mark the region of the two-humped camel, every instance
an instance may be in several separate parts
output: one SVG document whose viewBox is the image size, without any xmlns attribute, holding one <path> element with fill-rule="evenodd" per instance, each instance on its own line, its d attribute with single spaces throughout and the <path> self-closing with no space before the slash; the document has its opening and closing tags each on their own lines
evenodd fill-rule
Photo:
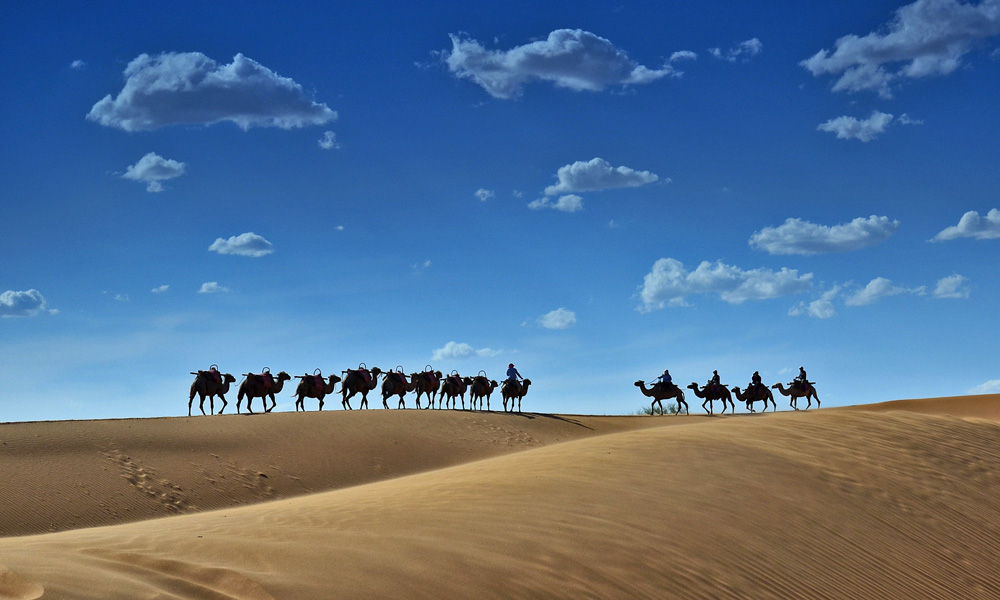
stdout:
<svg viewBox="0 0 1000 600">
<path fill-rule="evenodd" d="M 511 403 L 510 413 L 514 411 L 514 400 L 517 400 L 517 412 L 521 413 L 521 401 L 526 394 L 531 383 L 530 379 L 525 379 L 520 382 L 513 380 L 506 380 L 501 388 L 501 392 L 503 397 L 504 411 L 507 412 L 507 403 L 509 399 Z"/>
<path fill-rule="evenodd" d="M 815 399 L 819 408 L 820 406 L 820 401 L 816 392 L 813 382 L 805 382 L 804 386 L 798 382 L 792 382 L 787 390 L 783 386 L 781 382 L 771 385 L 772 389 L 777 389 L 782 395 L 790 397 L 790 405 L 794 410 L 798 410 L 797 403 L 798 398 L 803 397 L 807 398 L 807 411 L 811 406 L 811 399 Z"/>
<path fill-rule="evenodd" d="M 295 406 L 297 411 L 301 410 L 305 412 L 304 401 L 306 397 L 318 399 L 318 410 L 322 411 L 324 404 L 324 398 L 328 395 L 332 395 L 336 384 L 342 380 L 338 375 L 330 375 L 325 383 L 320 375 L 304 375 L 302 376 L 295 376 L 301 380 L 297 386 L 295 393 L 296 401 Z"/>
<path fill-rule="evenodd" d="M 227 404 L 224 394 L 229 392 L 230 384 L 236 381 L 235 377 L 229 373 L 222 374 L 217 371 L 199 371 L 193 373 L 196 377 L 190 388 L 189 401 L 189 417 L 191 415 L 193 400 L 196 393 L 200 398 L 199 408 L 204 416 L 206 414 L 203 407 L 204 401 L 207 396 L 210 401 L 210 414 L 214 414 L 214 396 L 218 395 L 223 403 L 219 414 L 221 414 Z"/>
<path fill-rule="evenodd" d="M 247 408 L 249 413 L 253 414 L 251 406 L 253 398 L 260 397 L 265 413 L 271 412 L 276 405 L 275 394 L 280 393 L 283 388 L 284 382 L 292 379 L 286 372 L 280 371 L 275 379 L 269 372 L 262 372 L 261 374 L 245 373 L 246 378 L 239 387 L 237 405 L 237 412 L 240 413 L 240 407 L 243 397 L 247 397 Z M 271 408 L 267 407 L 267 398 L 271 399 Z"/>
<path fill-rule="evenodd" d="M 663 415 L 663 409 L 662 400 L 676 399 L 678 403 L 678 409 L 675 415 L 680 414 L 682 407 L 685 413 L 689 415 L 689 409 L 683 392 L 679 387 L 672 383 L 666 385 L 656 384 L 651 388 L 647 389 L 645 386 L 645 381 L 636 381 L 634 385 L 638 387 L 643 395 L 653 398 L 651 402 L 650 409 L 651 414 L 656 414 L 653 409 L 654 405 L 658 405 L 659 409 L 659 414 Z"/>
</svg>

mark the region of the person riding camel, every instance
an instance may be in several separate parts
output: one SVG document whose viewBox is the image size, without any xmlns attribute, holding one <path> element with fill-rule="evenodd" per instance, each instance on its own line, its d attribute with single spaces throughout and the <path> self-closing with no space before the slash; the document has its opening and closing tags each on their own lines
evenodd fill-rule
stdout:
<svg viewBox="0 0 1000 600">
<path fill-rule="evenodd" d="M 798 376 L 793 380 L 793 384 L 797 385 L 803 390 L 807 389 L 808 383 L 806 372 L 802 366 L 800 366 Z"/>
<path fill-rule="evenodd" d="M 507 370 L 505 383 L 512 384 L 516 384 L 518 380 L 523 378 L 517 370 L 514 365 L 514 363 L 510 363 Z"/>
<path fill-rule="evenodd" d="M 716 393 L 721 385 L 721 380 L 717 370 L 713 370 L 713 376 L 709 381 L 706 387 L 710 387 L 713 394 Z"/>
<path fill-rule="evenodd" d="M 669 389 L 672 383 L 672 377 L 670 374 L 668 369 L 665 369 L 662 375 L 658 377 L 654 387 L 658 386 L 663 389 Z"/>
<path fill-rule="evenodd" d="M 751 381 L 750 390 L 752 390 L 754 400 L 755 399 L 759 399 L 761 395 L 762 387 L 762 379 L 759 373 L 759 371 L 755 371 L 752 376 Z"/>
</svg>

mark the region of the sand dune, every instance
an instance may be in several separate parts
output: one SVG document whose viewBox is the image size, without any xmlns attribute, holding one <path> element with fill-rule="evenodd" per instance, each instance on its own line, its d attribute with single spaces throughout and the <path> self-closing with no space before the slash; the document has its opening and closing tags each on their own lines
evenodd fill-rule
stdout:
<svg viewBox="0 0 1000 600">
<path fill-rule="evenodd" d="M 687 598 L 1000 598 L 1000 432 L 998 396 L 917 401 L 922 411 L 907 410 L 907 404 L 726 418 L 552 417 L 449 412 L 377 411 L 71 423 L 0 425 L 4 473 L 21 465 L 16 481 L 4 476 L 4 532 L 26 519 L 45 530 L 44 520 L 66 520 L 58 533 L 0 538 L 0 598 L 370 598 L 374 597 Z M 102 492 L 105 512 L 83 510 L 95 502 L 84 491 Z M 147 521 L 115 521 L 131 511 Z"/>
</svg>

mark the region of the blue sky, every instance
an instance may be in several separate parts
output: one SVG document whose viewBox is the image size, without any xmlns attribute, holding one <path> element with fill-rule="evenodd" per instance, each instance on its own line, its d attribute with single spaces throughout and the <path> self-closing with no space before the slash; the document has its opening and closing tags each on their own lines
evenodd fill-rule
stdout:
<svg viewBox="0 0 1000 600">
<path fill-rule="evenodd" d="M 646 402 L 631 384 L 669 368 L 678 382 L 704 381 L 718 368 L 724 383 L 744 386 L 756 369 L 767 383 L 790 380 L 801 364 L 815 381 L 825 406 L 1000 390 L 1000 359 L 996 349 L 1000 215 L 997 99 L 1000 95 L 1000 1 L 921 0 L 917 2 L 691 3 L 393 4 L 175 3 L 153 6 L 131 3 L 6 5 L 0 22 L 4 120 L 0 128 L 0 377 L 1 421 L 184 415 L 191 371 L 216 363 L 225 371 L 337 372 L 358 364 L 501 375 L 509 361 L 534 382 L 524 408 L 541 412 L 632 413 Z M 293 410 L 291 390 L 284 391 L 277 409 Z"/>
</svg>

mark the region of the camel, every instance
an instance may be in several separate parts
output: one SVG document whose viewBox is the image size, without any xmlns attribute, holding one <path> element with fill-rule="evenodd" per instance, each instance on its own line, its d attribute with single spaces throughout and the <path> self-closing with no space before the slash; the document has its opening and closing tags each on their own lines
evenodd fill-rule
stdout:
<svg viewBox="0 0 1000 600">
<path fill-rule="evenodd" d="M 470 410 L 476 410 L 477 400 L 480 411 L 482 406 L 484 396 L 486 400 L 487 411 L 490 411 L 490 397 L 494 389 L 499 385 L 497 381 L 493 380 L 489 380 L 483 375 L 475 377 L 470 387 Z"/>
<path fill-rule="evenodd" d="M 399 395 L 399 399 L 398 408 L 405 409 L 404 395 L 415 390 L 417 385 L 416 381 L 407 381 L 405 373 L 400 372 L 386 372 L 386 377 L 382 385 L 383 404 L 385 409 L 389 408 L 387 401 L 388 397 Z"/>
<path fill-rule="evenodd" d="M 304 398 L 308 397 L 313 398 L 317 398 L 319 402 L 318 410 L 322 411 L 324 404 L 324 399 L 326 395 L 332 395 L 336 383 L 340 382 L 341 378 L 336 375 L 329 375 L 327 384 L 317 385 L 316 378 L 322 376 L 310 375 L 304 375 L 302 376 L 295 376 L 301 380 L 298 385 L 295 392 L 296 400 L 296 412 L 300 409 L 305 411 L 304 404 Z"/>
<path fill-rule="evenodd" d="M 510 412 L 513 412 L 515 398 L 517 401 L 517 412 L 521 413 L 521 400 L 526 394 L 531 383 L 530 379 L 524 379 L 520 382 L 516 381 L 506 380 L 503 385 L 501 391 L 503 397 L 504 411 L 507 412 L 507 404 L 508 398 L 511 402 L 511 408 Z"/>
<path fill-rule="evenodd" d="M 191 373 L 196 375 L 196 379 L 191 385 L 189 397 L 189 418 L 191 415 L 193 399 L 196 394 L 200 396 L 200 402 L 199 406 L 203 415 L 206 414 L 203 407 L 204 401 L 207 395 L 210 401 L 210 414 L 214 414 L 214 396 L 218 395 L 224 404 L 220 409 L 220 415 L 227 404 L 223 394 L 228 393 L 230 388 L 230 384 L 236 381 L 235 377 L 229 373 L 221 374 L 222 383 L 218 382 L 210 371 L 199 371 Z"/>
<path fill-rule="evenodd" d="M 776 405 L 770 389 L 765 386 L 761 385 L 759 393 L 755 395 L 749 387 L 743 394 L 739 386 L 733 387 L 732 391 L 736 398 L 746 403 L 747 410 L 752 413 L 756 412 L 753 407 L 753 403 L 762 399 L 765 405 L 763 411 L 766 412 L 769 399 L 772 405 L 772 411 L 776 411 Z"/>
<path fill-rule="evenodd" d="M 382 373 L 378 367 L 374 367 L 369 371 L 362 363 L 357 370 L 347 369 L 346 375 L 342 381 L 342 405 L 347 410 L 351 410 L 349 399 L 360 392 L 362 399 L 358 409 L 368 408 L 367 393 L 376 388 L 378 376 Z"/>
<path fill-rule="evenodd" d="M 773 389 L 778 389 L 781 394 L 790 397 L 790 405 L 794 410 L 798 410 L 797 405 L 797 399 L 804 396 L 807 400 L 807 411 L 811 406 L 811 399 L 815 399 L 817 403 L 817 407 L 820 408 L 820 402 L 814 386 L 814 382 L 806 382 L 807 388 L 804 390 L 798 382 L 793 382 L 789 384 L 790 387 L 786 390 L 780 382 L 770 387 Z"/>
<path fill-rule="evenodd" d="M 421 408 L 420 403 L 421 395 L 426 394 L 428 400 L 428 404 L 426 408 L 434 408 L 434 394 L 438 391 L 443 374 L 439 371 L 433 371 L 429 369 L 422 373 L 414 373 L 410 375 L 412 382 L 415 382 L 415 389 L 417 393 L 416 402 L 417 409 Z"/>
<path fill-rule="evenodd" d="M 655 385 L 648 390 L 645 386 L 645 382 L 641 381 L 636 381 L 634 385 L 638 387 L 643 395 L 653 398 L 651 402 L 651 414 L 656 414 L 653 411 L 653 405 L 659 405 L 660 413 L 662 416 L 663 412 L 662 400 L 667 399 L 676 399 L 678 403 L 678 409 L 675 415 L 680 414 L 682 406 L 686 414 L 689 414 L 688 404 L 686 403 L 683 391 L 676 384 L 671 383 L 666 386 L 660 385 Z"/>
<path fill-rule="evenodd" d="M 711 395 L 707 393 L 707 387 L 703 390 L 699 389 L 699 386 L 695 381 L 686 387 L 693 390 L 696 396 L 704 399 L 703 406 L 710 415 L 714 414 L 714 400 L 721 400 L 723 403 L 723 411 L 719 414 L 725 414 L 728 402 L 732 409 L 733 414 L 735 411 L 735 406 L 729 389 L 723 385 L 719 385 L 715 393 Z M 709 408 L 705 408 L 707 403 Z"/>
<path fill-rule="evenodd" d="M 458 409 L 455 400 L 456 396 L 460 397 L 463 405 L 463 410 L 465 410 L 465 404 L 464 395 L 472 381 L 471 377 L 459 377 L 457 373 L 446 378 L 442 381 L 438 403 L 439 408 L 443 401 L 447 409 L 449 401 L 452 409 Z M 448 398 L 445 399 L 446 394 Z"/>
<path fill-rule="evenodd" d="M 239 415 L 242 399 L 246 396 L 248 412 L 253 415 L 251 405 L 253 397 L 260 397 L 265 413 L 271 412 L 276 405 L 275 394 L 280 393 L 283 388 L 284 382 L 292 379 L 286 372 L 282 371 L 277 375 L 277 379 L 267 377 L 271 374 L 267 372 L 259 374 L 245 373 L 246 378 L 241 384 L 238 391 L 237 410 Z M 267 407 L 266 399 L 271 398 L 271 408 Z"/>
</svg>

